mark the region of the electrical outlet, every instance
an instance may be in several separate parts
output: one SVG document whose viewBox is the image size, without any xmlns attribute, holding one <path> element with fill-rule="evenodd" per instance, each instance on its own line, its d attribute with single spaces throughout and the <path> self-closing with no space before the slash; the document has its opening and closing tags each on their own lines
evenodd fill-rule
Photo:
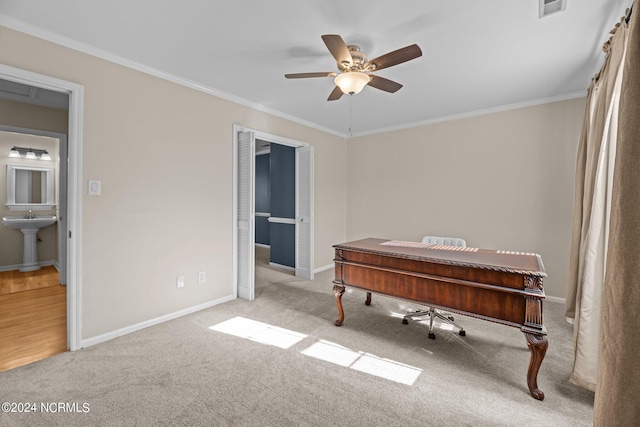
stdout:
<svg viewBox="0 0 640 427">
<path fill-rule="evenodd" d="M 204 271 L 200 271 L 198 274 L 198 279 L 199 283 L 204 283 L 206 280 L 206 272 Z"/>
<path fill-rule="evenodd" d="M 177 288 L 181 288 L 185 286 L 185 280 L 184 276 L 179 276 L 178 275 L 176 284 Z"/>
</svg>

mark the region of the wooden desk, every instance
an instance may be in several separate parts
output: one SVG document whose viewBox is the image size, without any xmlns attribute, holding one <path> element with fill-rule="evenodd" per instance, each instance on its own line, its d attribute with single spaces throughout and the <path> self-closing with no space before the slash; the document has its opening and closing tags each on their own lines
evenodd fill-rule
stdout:
<svg viewBox="0 0 640 427">
<path fill-rule="evenodd" d="M 540 255 L 482 249 L 441 246 L 431 246 L 415 242 L 405 242 L 370 238 L 347 243 L 335 245 L 335 272 L 334 289 L 339 317 L 334 324 L 340 327 L 345 319 L 341 299 L 347 285 L 367 291 L 366 305 L 370 305 L 372 292 L 397 298 L 519 328 L 524 333 L 531 355 L 527 376 L 527 382 L 531 395 L 538 400 L 544 400 L 544 394 L 537 386 L 537 375 L 548 346 L 545 328 L 542 323 L 542 303 L 545 296 L 543 288 L 544 269 Z"/>
</svg>

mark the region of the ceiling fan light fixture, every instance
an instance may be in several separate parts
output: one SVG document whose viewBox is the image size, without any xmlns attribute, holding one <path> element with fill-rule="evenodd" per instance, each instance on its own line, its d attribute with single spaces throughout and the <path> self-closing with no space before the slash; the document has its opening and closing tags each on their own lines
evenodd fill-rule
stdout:
<svg viewBox="0 0 640 427">
<path fill-rule="evenodd" d="M 345 72 L 338 75 L 335 79 L 335 83 L 341 90 L 345 94 L 349 94 L 351 95 L 356 94 L 362 91 L 365 85 L 369 83 L 370 79 L 370 75 L 357 71 L 352 72 Z"/>
<path fill-rule="evenodd" d="M 402 85 L 389 79 L 371 74 L 371 72 L 394 66 L 417 58 L 423 55 L 417 43 L 385 54 L 368 61 L 366 56 L 357 45 L 347 45 L 339 34 L 326 34 L 321 37 L 336 62 L 339 73 L 331 72 L 312 72 L 285 74 L 285 78 L 290 79 L 324 77 L 334 77 L 335 86 L 326 101 L 335 101 L 341 98 L 343 94 L 356 94 L 361 92 L 365 85 L 390 93 L 394 93 L 400 89 Z"/>
</svg>

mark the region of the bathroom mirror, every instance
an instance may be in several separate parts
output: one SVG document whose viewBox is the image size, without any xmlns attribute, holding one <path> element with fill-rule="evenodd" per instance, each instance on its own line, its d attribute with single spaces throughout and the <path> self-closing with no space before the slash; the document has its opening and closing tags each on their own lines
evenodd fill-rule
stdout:
<svg viewBox="0 0 640 427">
<path fill-rule="evenodd" d="M 16 165 L 7 165 L 7 201 L 6 206 L 11 210 L 49 210 L 55 207 L 53 194 L 54 180 L 54 172 L 53 168 L 46 168 Z"/>
</svg>

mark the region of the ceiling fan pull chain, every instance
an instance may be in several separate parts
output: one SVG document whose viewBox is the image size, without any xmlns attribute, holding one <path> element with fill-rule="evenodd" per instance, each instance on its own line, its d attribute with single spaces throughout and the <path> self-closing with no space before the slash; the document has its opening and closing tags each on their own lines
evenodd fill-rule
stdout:
<svg viewBox="0 0 640 427">
<path fill-rule="evenodd" d="M 352 136 L 352 128 L 353 116 L 353 112 L 352 99 L 353 95 L 351 95 L 348 97 L 349 101 L 350 116 L 349 121 L 349 130 L 348 134 L 350 139 Z"/>
</svg>

